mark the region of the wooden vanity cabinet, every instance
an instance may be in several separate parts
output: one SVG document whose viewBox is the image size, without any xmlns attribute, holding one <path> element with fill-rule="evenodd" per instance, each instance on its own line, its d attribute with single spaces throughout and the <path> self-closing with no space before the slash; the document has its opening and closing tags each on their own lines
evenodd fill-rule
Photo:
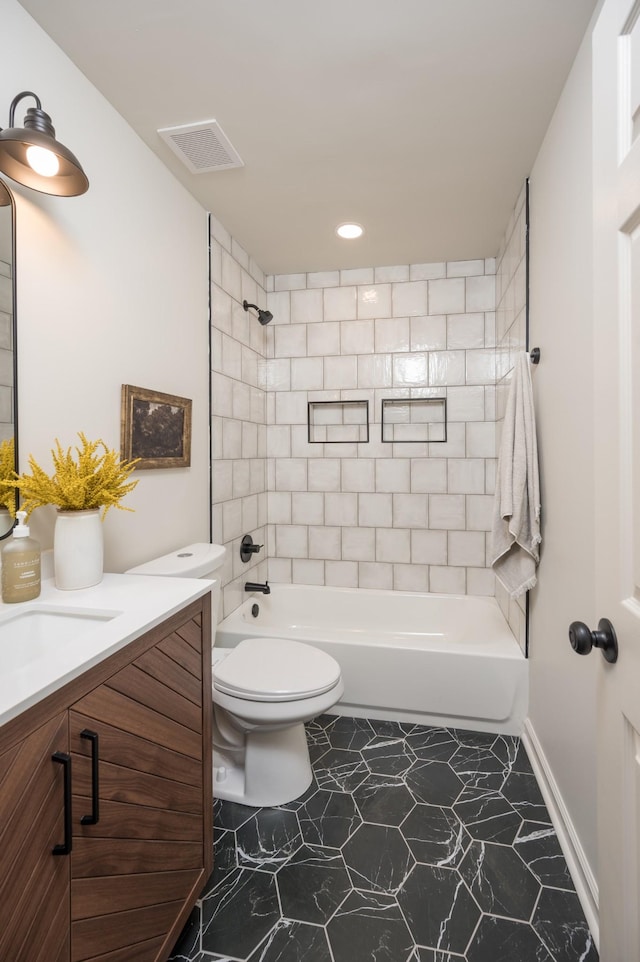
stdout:
<svg viewBox="0 0 640 962">
<path fill-rule="evenodd" d="M 0 755 L 0 942 L 0 959 L 15 962 L 63 962 L 69 960 L 70 942 L 69 919 L 70 863 L 68 855 L 53 856 L 54 846 L 64 845 L 64 771 L 62 763 L 52 761 L 55 752 L 68 756 L 67 713 L 60 713 Z"/>
<path fill-rule="evenodd" d="M 164 962 L 212 868 L 210 595 L 205 596 L 52 696 L 54 704 L 65 691 L 67 708 L 0 756 L 0 832 L 14 834 L 5 817 L 2 803 L 17 810 L 12 819 L 27 823 L 22 844 L 6 872 L 6 849 L 0 848 L 0 960 L 24 962 Z M 64 841 L 63 764 L 50 761 L 55 751 L 68 751 L 71 759 L 71 817 L 72 850 L 70 856 L 52 856 L 50 840 Z M 44 910 L 61 923 L 59 935 L 51 932 L 50 948 L 42 949 L 50 924 L 39 919 Z M 41 829 L 28 828 L 33 809 L 48 811 Z M 39 887 L 32 918 L 21 916 L 20 905 L 32 903 L 35 884 Z M 15 918 L 15 934 L 4 932 L 4 916 Z M 5 784 L 12 772 L 15 788 L 6 801 Z M 11 893 L 15 909 L 6 907 L 4 889 Z M 2 951 L 11 938 L 18 948 L 11 952 Z M 38 781 L 37 799 L 30 797 Z M 43 894 L 55 890 L 56 898 Z"/>
</svg>

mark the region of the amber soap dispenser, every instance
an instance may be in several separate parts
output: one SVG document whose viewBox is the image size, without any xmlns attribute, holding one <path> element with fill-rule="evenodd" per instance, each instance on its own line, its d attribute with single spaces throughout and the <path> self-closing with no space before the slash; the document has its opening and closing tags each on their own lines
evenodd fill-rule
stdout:
<svg viewBox="0 0 640 962">
<path fill-rule="evenodd" d="M 18 524 L 14 528 L 12 538 L 6 542 L 2 549 L 2 570 L 1 577 L 2 599 L 3 603 L 14 603 L 32 600 L 40 596 L 41 586 L 41 554 L 39 542 L 30 537 L 30 528 L 24 523 L 26 511 L 17 511 Z"/>
</svg>

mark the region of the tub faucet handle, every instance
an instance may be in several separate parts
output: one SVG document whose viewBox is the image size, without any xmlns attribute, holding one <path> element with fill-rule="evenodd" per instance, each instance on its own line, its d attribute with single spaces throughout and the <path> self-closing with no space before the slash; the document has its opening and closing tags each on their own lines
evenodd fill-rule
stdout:
<svg viewBox="0 0 640 962">
<path fill-rule="evenodd" d="M 242 561 L 246 563 L 250 560 L 252 555 L 257 553 L 262 549 L 263 545 L 254 544 L 251 534 L 246 534 L 242 539 L 240 547 L 240 556 Z"/>
</svg>

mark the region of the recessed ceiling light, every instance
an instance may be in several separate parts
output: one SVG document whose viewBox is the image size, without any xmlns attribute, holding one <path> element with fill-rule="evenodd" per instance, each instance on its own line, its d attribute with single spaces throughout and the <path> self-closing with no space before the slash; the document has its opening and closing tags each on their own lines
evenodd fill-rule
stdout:
<svg viewBox="0 0 640 962">
<path fill-rule="evenodd" d="M 354 223 L 343 223 L 336 228 L 336 233 L 341 237 L 345 239 L 355 239 L 360 237 L 363 233 L 364 229 L 361 225 Z"/>
</svg>

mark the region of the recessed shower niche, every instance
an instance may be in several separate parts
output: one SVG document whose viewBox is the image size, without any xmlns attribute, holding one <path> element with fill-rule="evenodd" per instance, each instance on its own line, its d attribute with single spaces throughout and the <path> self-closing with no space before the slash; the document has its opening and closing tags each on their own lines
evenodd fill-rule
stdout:
<svg viewBox="0 0 640 962">
<path fill-rule="evenodd" d="M 381 403 L 382 441 L 392 443 L 415 442 L 447 442 L 447 432 L 446 397 L 414 398 L 383 399 Z"/>
<path fill-rule="evenodd" d="M 368 400 L 338 400 L 334 401 L 320 401 L 308 403 L 308 443 L 354 443 L 369 442 L 369 407 Z"/>
</svg>

